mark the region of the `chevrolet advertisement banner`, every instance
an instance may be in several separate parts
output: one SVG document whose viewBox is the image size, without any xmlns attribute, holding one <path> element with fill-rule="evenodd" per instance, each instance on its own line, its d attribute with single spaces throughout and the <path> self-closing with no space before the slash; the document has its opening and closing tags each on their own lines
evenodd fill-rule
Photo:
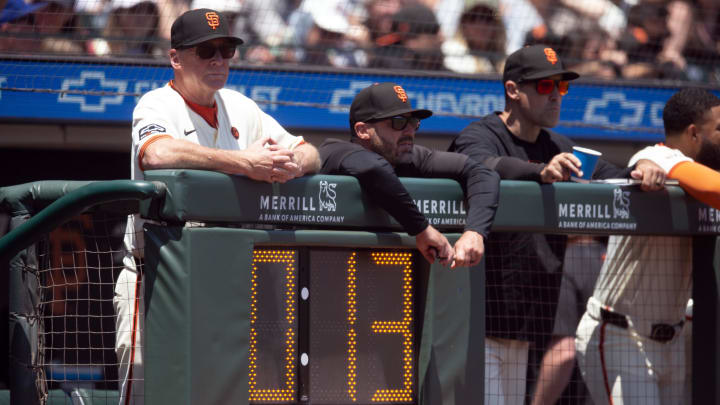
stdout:
<svg viewBox="0 0 720 405">
<path fill-rule="evenodd" d="M 404 74 L 397 76 L 325 71 L 279 70 L 251 68 L 232 68 L 227 87 L 239 91 L 253 99 L 284 126 L 298 132 L 305 130 L 345 131 L 348 126 L 347 114 L 350 103 L 359 90 L 375 82 L 390 81 L 398 82 L 405 88 L 414 106 L 434 110 L 435 116 L 423 122 L 422 131 L 451 135 L 458 132 L 475 119 L 504 107 L 503 87 L 499 80 L 475 79 L 449 75 L 441 77 Z M 133 108 L 141 95 L 152 89 L 163 86 L 172 78 L 172 69 L 163 65 L 132 65 L 46 61 L 0 60 L 0 120 L 27 122 L 33 120 L 118 124 L 130 122 Z M 573 82 L 568 95 L 564 97 L 561 121 L 556 130 L 575 139 L 623 140 L 649 142 L 663 141 L 662 110 L 666 101 L 677 89 L 669 87 L 629 87 Z"/>
</svg>

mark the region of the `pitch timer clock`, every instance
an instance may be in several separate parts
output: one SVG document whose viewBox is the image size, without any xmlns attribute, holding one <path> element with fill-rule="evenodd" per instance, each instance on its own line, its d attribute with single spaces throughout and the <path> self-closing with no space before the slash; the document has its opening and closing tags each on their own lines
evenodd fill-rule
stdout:
<svg viewBox="0 0 720 405">
<path fill-rule="evenodd" d="M 295 403 L 305 401 L 330 404 L 414 403 L 416 399 L 417 364 L 415 286 L 414 280 L 418 266 L 411 250 L 366 249 L 289 248 L 274 247 L 254 249 L 252 261 L 249 366 L 249 399 L 251 403 Z"/>
<path fill-rule="evenodd" d="M 483 327 L 482 271 L 463 268 L 451 270 L 437 264 L 431 265 L 415 250 L 415 242 L 385 212 L 368 202 L 354 177 L 316 176 L 294 180 L 282 185 L 262 183 L 216 173 L 189 170 L 147 171 L 146 178 L 167 185 L 166 201 L 141 207 L 142 215 L 155 220 L 145 226 L 146 303 L 145 387 L 146 401 L 155 404 L 410 404 L 447 403 L 449 397 L 468 398 L 482 395 L 482 351 Z M 451 241 L 458 237 L 465 219 L 461 188 L 454 181 L 442 180 L 422 183 L 404 180 L 418 206 Z"/>
</svg>

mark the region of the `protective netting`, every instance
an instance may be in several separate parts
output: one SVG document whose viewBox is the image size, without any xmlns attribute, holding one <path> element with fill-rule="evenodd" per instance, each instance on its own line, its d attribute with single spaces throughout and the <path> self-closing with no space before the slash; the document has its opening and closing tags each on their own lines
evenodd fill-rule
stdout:
<svg viewBox="0 0 720 405">
<path fill-rule="evenodd" d="M 122 267 L 122 258 L 125 254 L 122 243 L 127 215 L 99 212 L 76 217 L 54 230 L 42 241 L 37 244 L 38 258 L 38 270 L 36 274 L 40 281 L 38 310 L 40 327 L 37 363 L 33 365 L 44 377 L 44 381 L 38 382 L 38 390 L 43 391 L 62 390 L 67 393 L 67 403 L 72 403 L 70 396 L 99 400 L 113 397 L 117 402 L 118 376 L 118 361 L 115 354 L 115 312 L 113 306 L 113 297 L 117 277 Z"/>
<path fill-rule="evenodd" d="M 486 351 L 486 404 L 504 403 L 561 404 L 606 403 L 691 403 L 691 336 L 692 302 L 689 298 L 691 290 L 691 249 L 689 237 L 605 236 L 574 235 L 569 237 L 554 235 L 496 233 L 487 246 Z"/>
<path fill-rule="evenodd" d="M 597 403 L 609 389 L 615 400 L 655 402 L 661 398 L 689 405 L 691 380 L 691 300 L 689 303 L 691 272 L 690 243 L 688 237 L 549 235 L 504 232 L 494 234 L 486 248 L 486 363 L 486 405 L 504 399 L 504 403 L 547 403 L 580 404 L 592 397 Z M 42 330 L 37 368 L 44 372 L 44 380 L 37 387 L 44 392 L 61 389 L 70 394 L 98 400 L 116 399 L 119 394 L 118 373 L 119 363 L 115 354 L 115 313 L 113 306 L 114 291 L 122 265 L 125 216 L 93 212 L 79 216 L 50 233 L 47 239 L 39 244 L 40 309 Z"/>
<path fill-rule="evenodd" d="M 126 57 L 164 60 L 169 46 L 170 28 L 175 18 L 188 9 L 211 7 L 227 16 L 234 33 L 246 41 L 234 62 L 263 65 L 278 64 L 432 70 L 466 73 L 501 73 L 505 57 L 525 44 L 542 42 L 553 46 L 567 63 L 584 75 L 606 79 L 621 78 L 685 79 L 716 83 L 719 79 L 717 64 L 720 35 L 720 8 L 714 1 L 625 0 L 557 1 L 501 0 L 357 0 L 351 1 L 329 0 L 54 0 L 49 2 L 8 0 L 0 20 L 4 25 L 0 45 L 0 51 L 7 54 L 93 56 L 115 62 L 117 57 Z"/>
</svg>

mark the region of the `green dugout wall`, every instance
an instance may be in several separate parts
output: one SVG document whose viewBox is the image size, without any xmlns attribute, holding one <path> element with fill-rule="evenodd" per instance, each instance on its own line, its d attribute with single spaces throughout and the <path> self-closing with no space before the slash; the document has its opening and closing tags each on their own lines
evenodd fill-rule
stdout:
<svg viewBox="0 0 720 405">
<path fill-rule="evenodd" d="M 143 213 L 163 224 L 146 226 L 146 397 L 152 404 L 247 403 L 249 389 L 264 398 L 282 398 L 284 388 L 295 392 L 300 403 L 342 403 L 317 384 L 327 384 L 330 392 L 339 384 L 330 377 L 319 380 L 311 367 L 324 349 L 340 357 L 349 355 L 333 353 L 332 344 L 313 349 L 313 310 L 309 310 L 311 322 L 296 321 L 297 346 L 279 346 L 292 352 L 293 364 L 285 369 L 291 375 L 272 387 L 267 386 L 259 353 L 262 343 L 251 343 L 251 319 L 258 319 L 248 303 L 253 298 L 253 250 L 298 251 L 291 267 L 306 268 L 291 287 L 300 319 L 308 304 L 300 297 L 308 276 L 324 267 L 313 264 L 312 251 L 339 251 L 344 254 L 389 249 L 411 249 L 414 243 L 387 214 L 367 202 L 354 178 L 331 176 L 311 176 L 281 184 L 261 184 L 242 178 L 189 170 L 149 171 L 146 179 L 167 184 L 166 200 L 142 206 Z M 557 233 L 618 233 L 687 235 L 695 237 L 695 303 L 695 349 L 717 347 L 717 282 L 712 260 L 720 214 L 688 197 L 677 187 L 647 194 L 632 185 L 559 183 L 548 187 L 533 183 L 504 181 L 494 230 Z M 417 400 L 423 404 L 467 404 L 483 397 L 484 267 L 450 270 L 413 261 L 416 365 L 410 378 L 417 382 Z M 465 214 L 460 187 L 454 181 L 406 179 L 402 180 L 431 223 L 455 240 L 462 228 Z M 717 354 L 694 357 L 695 394 L 705 402 L 717 396 Z M 360 396 L 362 372 L 359 359 L 355 363 L 349 356 L 336 371 Z M 206 223 L 206 227 L 183 227 L 188 220 Z M 327 291 L 310 288 L 309 301 Z M 357 363 L 357 379 L 350 378 L 349 365 Z M 309 352 L 309 365 L 302 365 L 301 354 Z M 335 272 L 346 272 L 347 266 L 335 266 Z M 276 308 L 277 320 L 288 314 Z M 353 347 L 346 335 L 344 343 L 350 352 Z M 347 309 L 348 301 L 335 304 Z"/>
<path fill-rule="evenodd" d="M 0 205 L 18 219 L 14 230 L 0 241 L 0 259 L 11 262 L 14 325 L 11 340 L 15 382 L 11 390 L 20 403 L 30 403 L 34 389 L 28 365 L 36 355 L 32 328 L 27 320 L 34 318 L 32 286 L 24 286 L 25 247 L 53 225 L 98 203 L 119 200 L 142 200 L 141 213 L 155 221 L 146 225 L 146 404 L 209 404 L 248 403 L 249 393 L 281 403 L 288 393 L 300 403 L 369 403 L 382 382 L 395 390 L 379 393 L 379 398 L 403 400 L 409 380 L 414 385 L 414 396 L 420 404 L 474 404 L 483 396 L 484 266 L 451 270 L 428 264 L 412 250 L 414 243 L 384 211 L 369 204 L 354 178 L 312 175 L 280 185 L 253 182 L 245 178 L 192 170 L 148 171 L 148 182 L 97 182 L 76 189 L 43 211 L 39 210 L 66 193 L 61 183 L 51 183 L 57 190 L 48 197 L 46 183 L 0 189 Z M 661 192 L 644 193 L 634 186 L 562 183 L 542 186 L 535 183 L 503 181 L 494 230 L 563 233 L 688 235 L 694 237 L 694 403 L 718 403 L 718 264 L 714 255 L 720 213 L 687 197 L 680 188 L 672 186 Z M 402 179 L 415 201 L 432 223 L 454 241 L 460 234 L 465 216 L 460 185 L 450 180 Z M 271 357 L 277 358 L 280 370 L 268 371 Z M 396 364 L 378 370 L 378 363 Z M 157 192 L 161 182 L 166 193 Z"/>
<path fill-rule="evenodd" d="M 146 225 L 146 399 L 154 404 L 247 403 L 252 379 L 248 374 L 253 350 L 250 343 L 253 249 L 292 250 L 299 251 L 298 265 L 305 268 L 293 293 L 300 297 L 303 285 L 310 286 L 308 303 L 297 297 L 300 318 L 316 315 L 311 303 L 325 294 L 327 303 L 342 298 L 348 285 L 345 275 L 348 265 L 327 256 L 365 255 L 375 252 L 407 252 L 414 248 L 414 239 L 403 233 L 389 232 L 400 229 L 388 215 L 367 203 L 355 179 L 335 176 L 313 176 L 281 185 L 262 184 L 216 173 L 183 170 L 147 172 L 148 180 L 164 182 L 167 186 L 166 199 L 161 204 L 145 205 L 144 210 L 167 225 Z M 450 270 L 436 265 L 428 266 L 418 254 L 408 262 L 413 269 L 413 341 L 411 349 L 416 359 L 411 364 L 403 363 L 403 333 L 375 341 L 385 349 L 386 358 L 398 360 L 392 370 L 376 369 L 382 381 L 403 389 L 403 377 L 412 379 L 411 397 L 422 403 L 467 403 L 482 395 L 484 320 L 484 288 L 482 267 Z M 348 381 L 347 336 L 342 332 L 319 337 L 313 331 L 325 322 L 316 319 L 296 326 L 299 334 L 293 362 L 300 362 L 301 353 L 308 352 L 310 365 L 293 367 L 293 384 L 274 384 L 265 398 L 280 398 L 286 386 L 301 403 L 354 403 L 344 390 Z M 405 180 L 421 203 L 437 213 L 433 220 L 454 241 L 466 217 L 460 189 L 456 182 Z M 384 361 L 369 361 L 363 370 L 363 353 L 358 349 L 356 388 L 356 403 L 369 403 L 374 390 L 362 380 L 376 377 L 371 369 Z M 386 299 L 396 310 L 402 306 L 403 280 L 390 278 L 391 285 L 364 286 L 376 300 Z M 340 316 L 348 302 L 336 302 L 341 310 L 326 314 L 335 328 L 344 326 Z M 254 392 L 263 398 L 263 370 L 268 364 L 258 364 Z M 391 320 L 403 319 L 401 313 L 383 306 L 374 311 Z M 185 221 L 203 221 L 207 227 L 182 227 Z M 236 229 L 237 223 L 262 228 L 271 223 L 273 229 Z M 358 314 L 358 335 L 367 324 Z M 308 279 L 318 272 L 325 272 L 317 282 Z M 310 371 L 316 361 L 324 363 L 316 372 Z M 362 280 L 364 268 L 358 264 L 357 278 Z M 363 307 L 364 294 L 358 293 L 358 307 Z M 313 336 L 329 344 L 313 345 Z M 435 196 L 443 195 L 442 205 Z"/>
</svg>

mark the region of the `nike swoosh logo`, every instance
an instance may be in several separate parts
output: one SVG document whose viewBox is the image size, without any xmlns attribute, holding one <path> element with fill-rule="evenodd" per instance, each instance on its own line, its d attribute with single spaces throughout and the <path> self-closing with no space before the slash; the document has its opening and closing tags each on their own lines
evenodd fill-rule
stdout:
<svg viewBox="0 0 720 405">
<path fill-rule="evenodd" d="M 187 136 L 191 134 L 197 130 L 195 129 L 191 129 L 193 130 L 184 130 L 184 135 Z"/>
</svg>

